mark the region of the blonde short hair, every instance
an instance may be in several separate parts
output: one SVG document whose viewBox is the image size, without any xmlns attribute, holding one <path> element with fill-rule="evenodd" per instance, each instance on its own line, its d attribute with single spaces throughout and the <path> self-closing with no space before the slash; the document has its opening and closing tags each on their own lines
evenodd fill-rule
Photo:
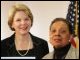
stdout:
<svg viewBox="0 0 80 60">
<path fill-rule="evenodd" d="M 33 25 L 33 16 L 31 11 L 26 5 L 22 4 L 16 4 L 12 6 L 9 12 L 8 23 L 8 24 L 12 31 L 16 31 L 14 30 L 16 29 L 12 28 L 13 18 L 17 10 L 18 11 L 24 11 L 30 18 L 32 23 L 31 26 Z"/>
</svg>

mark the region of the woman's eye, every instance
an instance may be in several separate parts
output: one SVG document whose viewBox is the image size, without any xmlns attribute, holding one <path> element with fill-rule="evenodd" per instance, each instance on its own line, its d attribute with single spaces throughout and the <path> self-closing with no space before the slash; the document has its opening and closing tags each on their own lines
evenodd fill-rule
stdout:
<svg viewBox="0 0 80 60">
<path fill-rule="evenodd" d="M 52 33 L 55 33 L 56 31 L 57 30 L 52 30 Z"/>
<path fill-rule="evenodd" d="M 62 29 L 61 33 L 65 33 L 67 31 L 63 30 Z"/>
<path fill-rule="evenodd" d="M 28 21 L 30 19 L 27 18 L 24 20 Z"/>
<path fill-rule="evenodd" d="M 22 21 L 19 19 L 15 20 L 18 21 Z"/>
</svg>

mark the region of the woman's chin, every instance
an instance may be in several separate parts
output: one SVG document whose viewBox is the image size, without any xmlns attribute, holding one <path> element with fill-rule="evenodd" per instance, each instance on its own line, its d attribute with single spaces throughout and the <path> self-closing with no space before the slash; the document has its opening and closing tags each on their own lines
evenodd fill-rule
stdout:
<svg viewBox="0 0 80 60">
<path fill-rule="evenodd" d="M 29 32 L 25 31 L 21 31 L 20 33 L 21 35 L 25 35 Z"/>
<path fill-rule="evenodd" d="M 60 44 L 55 44 L 54 46 L 55 48 L 59 48 L 63 46 Z"/>
</svg>

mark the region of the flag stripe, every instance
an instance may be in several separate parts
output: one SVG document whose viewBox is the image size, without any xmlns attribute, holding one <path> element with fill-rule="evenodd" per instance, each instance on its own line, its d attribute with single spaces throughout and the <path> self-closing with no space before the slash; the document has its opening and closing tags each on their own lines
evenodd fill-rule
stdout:
<svg viewBox="0 0 80 60">
<path fill-rule="evenodd" d="M 74 36 L 78 36 L 79 38 L 79 28 L 78 30 L 79 26 L 79 1 L 70 1 L 69 7 L 68 8 L 68 12 L 66 18 L 71 24 L 72 26 L 73 34 Z M 74 38 L 72 38 L 70 42 L 71 42 L 74 47 L 76 47 L 76 41 L 75 43 Z"/>
</svg>

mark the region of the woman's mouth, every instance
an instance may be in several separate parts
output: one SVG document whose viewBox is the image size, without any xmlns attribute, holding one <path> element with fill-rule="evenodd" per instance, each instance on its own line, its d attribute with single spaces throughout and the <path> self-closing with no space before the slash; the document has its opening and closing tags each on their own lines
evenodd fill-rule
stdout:
<svg viewBox="0 0 80 60">
<path fill-rule="evenodd" d="M 25 30 L 29 27 L 21 27 L 23 28 L 19 28 L 22 30 Z"/>
<path fill-rule="evenodd" d="M 60 39 L 54 39 L 54 41 L 59 42 L 62 40 Z"/>
</svg>

